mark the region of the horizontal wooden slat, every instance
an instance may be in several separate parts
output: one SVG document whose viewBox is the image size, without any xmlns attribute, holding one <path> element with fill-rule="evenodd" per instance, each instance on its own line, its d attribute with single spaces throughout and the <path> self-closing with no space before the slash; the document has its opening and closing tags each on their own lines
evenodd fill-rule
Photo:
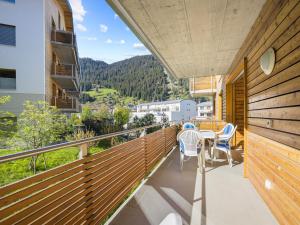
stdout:
<svg viewBox="0 0 300 225">
<path fill-rule="evenodd" d="M 255 126 L 251 125 L 248 126 L 249 131 L 250 131 L 273 140 L 277 141 L 286 145 L 300 149 L 300 140 L 299 135 L 291 134 L 273 130 Z"/>
<path fill-rule="evenodd" d="M 256 143 L 257 140 L 252 140 L 254 139 L 250 138 L 249 139 L 248 147 L 252 150 L 248 153 L 251 154 L 253 158 L 257 158 L 260 159 L 267 164 L 274 173 L 275 174 L 281 177 L 281 179 L 285 180 L 288 185 L 289 185 L 299 193 L 300 193 L 300 168 L 298 163 L 283 156 L 277 153 L 272 151 L 272 148 L 268 148 L 261 149 L 261 146 L 262 147 L 260 143 Z"/>
<path fill-rule="evenodd" d="M 300 76 L 283 83 L 282 83 L 271 88 L 254 95 L 248 98 L 250 103 L 262 100 L 269 98 L 275 97 L 281 95 L 298 91 L 300 91 L 300 84 L 299 86 L 300 80 Z"/>
<path fill-rule="evenodd" d="M 300 76 L 300 62 L 299 62 L 273 76 L 261 83 L 253 87 L 252 89 L 248 90 L 248 96 L 251 96 L 255 94 L 265 90 L 279 84 L 294 78 Z"/>
<path fill-rule="evenodd" d="M 271 109 L 257 110 L 249 111 L 248 113 L 248 117 L 253 118 L 264 118 L 269 119 L 267 118 L 274 119 L 278 119 L 295 120 L 299 120 L 300 118 L 300 106 L 295 106 L 297 107 L 276 108 Z"/>
<path fill-rule="evenodd" d="M 260 40 L 258 44 L 257 42 L 256 48 L 260 49 L 255 52 L 256 49 L 254 47 L 253 51 L 255 54 L 250 53 L 248 57 L 249 59 L 248 63 L 249 69 L 250 74 L 251 71 L 259 66 L 259 58 L 271 45 L 276 49 L 278 49 L 284 44 L 293 36 L 297 33 L 297 20 L 295 24 L 295 28 L 291 24 L 298 18 L 299 14 L 297 14 L 297 9 L 299 9 L 299 4 L 296 6 L 297 3 L 300 3 L 296 0 L 294 0 L 289 2 L 285 7 L 276 18 Z M 295 7 L 292 12 L 290 16 L 287 17 L 286 10 L 290 10 Z M 294 28 L 292 31 L 291 28 Z"/>
<path fill-rule="evenodd" d="M 299 106 L 300 104 L 300 92 L 295 92 L 293 93 L 284 95 L 256 102 L 248 104 L 248 109 L 251 110 L 264 109 L 275 108 L 284 107 L 295 106 Z"/>
<path fill-rule="evenodd" d="M 289 206 L 284 203 L 286 202 L 281 200 L 282 197 L 277 197 L 277 195 L 281 196 L 281 193 L 277 191 L 274 191 L 274 189 L 266 190 L 264 186 L 267 177 L 263 176 L 260 171 L 250 159 L 249 161 L 249 165 L 254 169 L 248 173 L 251 181 L 253 182 L 254 179 L 255 183 L 253 183 L 259 186 L 259 188 L 260 192 L 264 199 L 268 198 L 269 200 L 270 198 L 269 205 L 272 206 L 272 210 L 276 207 L 280 206 L 280 212 L 277 212 L 275 215 L 279 221 L 286 221 L 286 222 L 282 224 L 297 224 L 294 217 L 292 217 L 289 211 Z"/>
<path fill-rule="evenodd" d="M 295 134 L 300 135 L 300 121 L 281 120 L 273 119 L 252 118 L 251 118 L 248 119 L 248 124 L 256 126 L 258 126 L 284 132 L 291 133 Z"/>
<path fill-rule="evenodd" d="M 300 61 L 300 47 L 298 47 L 298 48 L 289 53 L 287 56 L 276 62 L 274 69 L 271 74 L 267 76 L 262 72 L 260 68 L 258 68 L 258 73 L 253 73 L 253 75 L 251 74 L 254 78 L 251 81 L 247 82 L 247 86 L 249 90 L 258 84 L 266 80 L 280 72 L 288 68 L 296 63 Z"/>
</svg>

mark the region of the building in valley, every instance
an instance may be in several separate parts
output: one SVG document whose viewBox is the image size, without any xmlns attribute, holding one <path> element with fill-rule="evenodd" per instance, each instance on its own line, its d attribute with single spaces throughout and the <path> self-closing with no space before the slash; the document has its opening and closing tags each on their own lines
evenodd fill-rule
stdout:
<svg viewBox="0 0 300 225">
<path fill-rule="evenodd" d="M 202 120 L 207 119 L 211 119 L 213 115 L 213 105 L 211 101 L 206 101 L 208 102 L 202 102 L 197 105 L 197 119 Z"/>
<path fill-rule="evenodd" d="M 156 122 L 161 122 L 164 117 L 168 117 L 168 121 L 173 122 L 188 121 L 195 118 L 197 115 L 196 102 L 192 100 L 172 100 L 168 101 L 154 102 L 148 103 L 144 103 L 137 106 L 137 110 L 133 112 L 132 113 L 132 118 L 136 116 L 140 118 L 146 115 L 147 114 L 152 114 L 156 117 Z"/>
<path fill-rule="evenodd" d="M 0 96 L 11 95 L 11 101 L 3 107 L 17 115 L 22 111 L 24 102 L 28 100 L 34 101 L 39 100 L 44 100 L 57 107 L 65 112 L 75 112 L 79 110 L 78 97 L 79 92 L 78 81 L 80 70 L 78 62 L 78 57 L 76 39 L 74 32 L 72 13 L 68 0 L 28 0 L 24 1 L 6 0 L 0 0 Z"/>
</svg>

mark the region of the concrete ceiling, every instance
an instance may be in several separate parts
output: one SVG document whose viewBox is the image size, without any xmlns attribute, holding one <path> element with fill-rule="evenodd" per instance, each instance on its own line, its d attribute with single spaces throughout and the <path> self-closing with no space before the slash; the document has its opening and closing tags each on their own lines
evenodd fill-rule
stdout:
<svg viewBox="0 0 300 225">
<path fill-rule="evenodd" d="M 159 58 L 169 72 L 179 78 L 205 76 L 215 74 L 221 75 L 225 74 L 259 14 L 265 0 L 106 0 L 137 35 L 149 50 Z"/>
</svg>

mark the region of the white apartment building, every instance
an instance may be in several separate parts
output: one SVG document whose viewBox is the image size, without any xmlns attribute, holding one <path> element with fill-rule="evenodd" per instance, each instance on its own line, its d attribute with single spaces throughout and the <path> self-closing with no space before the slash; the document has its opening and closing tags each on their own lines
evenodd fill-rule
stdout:
<svg viewBox="0 0 300 225">
<path fill-rule="evenodd" d="M 212 118 L 213 114 L 213 103 L 210 101 L 206 101 L 208 102 L 202 102 L 197 105 L 197 119 L 204 120 L 202 119 Z"/>
<path fill-rule="evenodd" d="M 22 111 L 24 102 L 28 100 L 34 101 L 39 100 L 45 100 L 66 112 L 74 112 L 78 110 L 78 104 L 77 97 L 79 93 L 78 84 L 78 79 L 80 71 L 78 63 L 78 58 L 76 40 L 74 33 L 72 13 L 68 0 L 0 0 L 0 96 L 9 95 L 12 97 L 11 102 L 6 105 L 1 107 L 14 113 L 17 115 Z"/>
<path fill-rule="evenodd" d="M 132 118 L 136 116 L 140 118 L 150 113 L 154 115 L 156 119 L 156 122 L 161 122 L 164 115 L 167 117 L 170 122 L 173 122 L 188 121 L 196 117 L 197 116 L 196 103 L 195 101 L 191 100 L 170 100 L 172 101 L 153 102 L 149 103 L 139 104 L 137 107 L 137 111 L 132 113 Z"/>
</svg>

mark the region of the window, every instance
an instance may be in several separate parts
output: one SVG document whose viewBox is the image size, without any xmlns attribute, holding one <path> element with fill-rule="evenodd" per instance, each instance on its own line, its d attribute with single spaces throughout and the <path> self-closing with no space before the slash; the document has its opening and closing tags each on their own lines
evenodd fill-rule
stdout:
<svg viewBox="0 0 300 225">
<path fill-rule="evenodd" d="M 204 115 L 204 113 L 200 113 L 200 116 L 203 117 Z"/>
<path fill-rule="evenodd" d="M 15 46 L 16 44 L 16 27 L 14 26 L 2 24 L 0 24 L 0 44 L 7 45 Z"/>
<path fill-rule="evenodd" d="M 204 110 L 204 106 L 200 106 L 200 110 Z"/>
<path fill-rule="evenodd" d="M 207 106 L 207 110 L 210 110 L 212 108 L 209 106 Z"/>
<path fill-rule="evenodd" d="M 2 69 L 0 67 L 0 89 L 16 89 L 16 70 Z"/>
<path fill-rule="evenodd" d="M 15 0 L 0 0 L 1 1 L 12 3 L 15 3 Z"/>
</svg>

